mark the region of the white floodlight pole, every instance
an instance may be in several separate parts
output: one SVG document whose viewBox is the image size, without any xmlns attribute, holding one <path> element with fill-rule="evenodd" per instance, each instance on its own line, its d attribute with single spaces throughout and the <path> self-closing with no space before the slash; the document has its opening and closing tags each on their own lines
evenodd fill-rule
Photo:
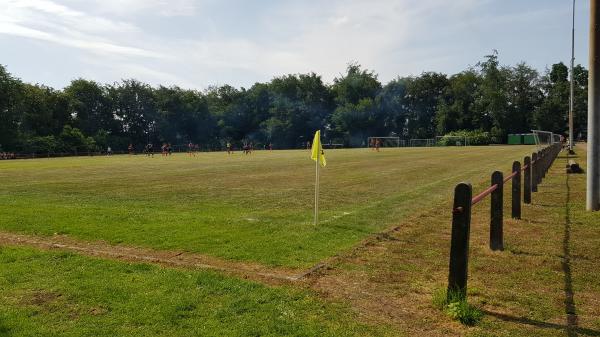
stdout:
<svg viewBox="0 0 600 337">
<path fill-rule="evenodd" d="M 569 152 L 573 153 L 574 137 L 574 124 L 573 120 L 574 116 L 573 117 L 574 111 L 574 62 L 575 58 L 574 53 L 574 43 L 575 31 L 574 27 L 575 23 L 575 0 L 573 0 L 572 28 L 572 44 L 571 48 L 572 54 L 570 66 L 570 91 L 569 114 L 569 145 L 568 143 L 569 148 Z"/>
<path fill-rule="evenodd" d="M 586 208 L 589 211 L 596 211 L 600 210 L 600 25 L 600 17 L 599 4 L 600 0 L 590 0 L 590 24 L 589 47 L 589 68 L 588 91 L 588 131 L 587 154 L 587 175 Z"/>
</svg>

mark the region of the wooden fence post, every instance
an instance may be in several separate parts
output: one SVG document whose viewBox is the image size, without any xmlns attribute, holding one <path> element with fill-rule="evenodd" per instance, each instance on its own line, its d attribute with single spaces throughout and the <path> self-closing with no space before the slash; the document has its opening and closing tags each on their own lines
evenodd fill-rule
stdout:
<svg viewBox="0 0 600 337">
<path fill-rule="evenodd" d="M 452 294 L 459 294 L 466 299 L 468 272 L 469 242 L 470 232 L 472 189 L 472 185 L 468 183 L 460 183 L 455 188 L 452 221 L 451 243 L 449 267 L 448 286 L 447 296 L 449 300 Z"/>
<path fill-rule="evenodd" d="M 512 172 L 515 174 L 512 179 L 512 210 L 511 214 L 513 219 L 521 219 L 521 166 L 520 162 L 516 161 L 513 163 Z"/>
<path fill-rule="evenodd" d="M 495 171 L 492 175 L 491 185 L 497 185 L 497 188 L 491 193 L 490 214 L 490 248 L 493 250 L 503 250 L 503 174 L 499 171 Z"/>
<path fill-rule="evenodd" d="M 524 157 L 524 162 L 525 170 L 524 168 L 523 187 L 523 200 L 525 204 L 530 204 L 531 202 L 531 160 L 529 156 Z"/>
<path fill-rule="evenodd" d="M 545 148 L 542 150 L 543 158 L 543 166 L 542 173 L 541 177 L 542 179 L 546 177 L 546 173 L 548 168 L 548 160 L 549 158 L 547 148 Z"/>
<path fill-rule="evenodd" d="M 538 185 L 537 181 L 537 175 L 539 163 L 537 153 L 532 153 L 532 161 L 531 166 L 532 164 L 531 171 L 531 190 L 532 192 L 536 192 L 538 191 L 537 186 Z"/>
<path fill-rule="evenodd" d="M 543 161 L 544 159 L 543 154 L 542 150 L 538 151 L 538 158 L 539 164 L 537 167 L 536 178 L 537 176 L 537 185 L 541 184 L 543 176 L 543 169 L 544 165 Z"/>
</svg>

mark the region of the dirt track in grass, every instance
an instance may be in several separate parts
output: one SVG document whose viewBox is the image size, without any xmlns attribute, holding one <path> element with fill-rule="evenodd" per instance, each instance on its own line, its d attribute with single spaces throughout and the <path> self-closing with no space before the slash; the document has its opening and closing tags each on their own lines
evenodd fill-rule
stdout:
<svg viewBox="0 0 600 337">
<path fill-rule="evenodd" d="M 319 265 L 307 270 L 299 270 L 268 267 L 255 263 L 247 263 L 223 260 L 212 257 L 194 253 L 171 251 L 162 251 L 136 247 L 113 245 L 100 241 L 92 242 L 77 240 L 64 235 L 56 235 L 48 237 L 25 235 L 4 232 L 0 232 L 0 245 L 29 246 L 46 250 L 57 249 L 76 252 L 85 255 L 120 260 L 130 262 L 138 262 L 151 263 L 173 267 L 198 268 L 216 270 L 247 279 L 254 280 L 269 284 L 275 284 L 298 281 L 304 278 L 307 274 L 321 267 Z"/>
</svg>

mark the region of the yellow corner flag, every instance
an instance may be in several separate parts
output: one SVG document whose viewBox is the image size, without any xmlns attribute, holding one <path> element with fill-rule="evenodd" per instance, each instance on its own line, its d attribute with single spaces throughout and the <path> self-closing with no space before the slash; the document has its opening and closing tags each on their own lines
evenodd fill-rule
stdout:
<svg viewBox="0 0 600 337">
<path fill-rule="evenodd" d="M 326 167 L 326 161 L 320 138 L 320 130 L 315 133 L 312 145 L 311 154 L 311 159 L 315 161 L 316 176 L 315 179 L 315 196 L 314 219 L 314 224 L 317 225 L 318 223 L 319 191 L 319 166 Z"/>
<path fill-rule="evenodd" d="M 320 138 L 320 130 L 319 130 L 315 132 L 314 138 L 312 144 L 311 155 L 311 159 L 319 163 L 322 167 L 326 167 L 326 161 Z"/>
</svg>

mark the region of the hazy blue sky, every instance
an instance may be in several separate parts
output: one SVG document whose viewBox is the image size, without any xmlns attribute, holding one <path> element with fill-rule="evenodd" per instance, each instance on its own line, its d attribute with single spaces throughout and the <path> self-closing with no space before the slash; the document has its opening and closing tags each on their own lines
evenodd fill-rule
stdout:
<svg viewBox="0 0 600 337">
<path fill-rule="evenodd" d="M 154 85 L 163 84 L 202 89 L 213 84 L 229 84 L 247 87 L 283 74 L 317 72 L 328 82 L 344 71 L 348 62 L 355 61 L 376 72 L 384 83 L 398 76 L 415 75 L 425 71 L 457 72 L 475 64 L 493 49 L 498 49 L 502 64 L 514 64 L 523 60 L 541 71 L 556 61 L 570 62 L 571 0 L 305 0 L 247 0 L 0 0 L 0 63 L 8 67 L 9 72 L 26 81 L 61 88 L 78 76 L 108 84 L 123 78 L 135 78 Z M 576 31 L 576 62 L 587 65 L 587 45 L 590 2 L 578 0 Z"/>
</svg>

